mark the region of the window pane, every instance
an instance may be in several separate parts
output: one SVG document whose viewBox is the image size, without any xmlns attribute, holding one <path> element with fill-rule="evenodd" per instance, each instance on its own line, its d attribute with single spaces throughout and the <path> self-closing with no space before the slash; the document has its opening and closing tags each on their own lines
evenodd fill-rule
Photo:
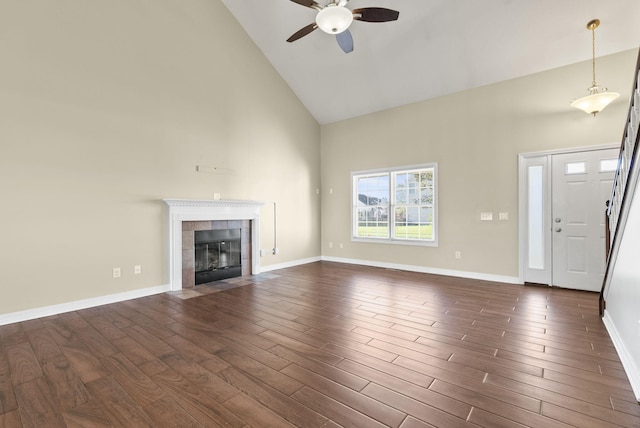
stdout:
<svg viewBox="0 0 640 428">
<path fill-rule="evenodd" d="M 359 207 L 358 210 L 358 217 L 359 221 L 370 222 L 388 221 L 388 209 L 385 207 L 367 207 L 363 208 Z"/>
<path fill-rule="evenodd" d="M 433 189 L 431 188 L 425 188 L 421 189 L 421 196 L 420 203 L 424 205 L 424 204 L 431 205 L 433 204 Z"/>
<path fill-rule="evenodd" d="M 426 168 L 417 170 L 396 172 L 394 176 L 396 189 L 394 234 L 394 238 L 406 240 L 433 240 L 433 214 L 434 192 L 434 181 L 433 168 Z"/>
<path fill-rule="evenodd" d="M 395 174 L 395 204 L 403 204 L 407 203 L 408 193 L 408 185 L 407 178 L 408 178 L 406 174 Z"/>
<path fill-rule="evenodd" d="M 425 223 L 432 223 L 433 221 L 433 208 L 427 207 L 421 207 L 421 221 Z"/>
<path fill-rule="evenodd" d="M 406 188 L 407 186 L 407 175 L 405 174 L 397 174 L 396 177 L 396 186 L 397 188 L 401 187 L 402 188 Z"/>
<path fill-rule="evenodd" d="M 420 202 L 420 194 L 419 189 L 413 188 L 409 190 L 408 203 L 411 204 L 419 204 Z"/>
<path fill-rule="evenodd" d="M 387 223 L 380 223 L 378 224 L 370 224 L 364 225 L 359 228 L 359 237 L 378 238 L 389 238 L 389 229 Z"/>
<path fill-rule="evenodd" d="M 543 179 L 543 166 L 532 166 L 528 168 L 528 193 L 529 197 L 528 204 L 528 229 L 529 233 L 528 246 L 528 264 L 530 269 L 544 269 L 544 232 Z"/>
<path fill-rule="evenodd" d="M 396 204 L 406 204 L 407 202 L 407 191 L 404 189 L 400 189 L 396 188 Z"/>
<path fill-rule="evenodd" d="M 395 234 L 397 238 L 402 239 L 429 240 L 433 239 L 433 224 L 396 224 Z"/>
<path fill-rule="evenodd" d="M 618 164 L 618 158 L 614 159 L 610 159 L 602 160 L 600 162 L 600 172 L 615 172 L 617 168 Z"/>
<path fill-rule="evenodd" d="M 419 207 L 408 207 L 407 210 L 407 224 L 417 224 L 419 221 Z"/>
<path fill-rule="evenodd" d="M 376 205 L 388 201 L 389 187 L 389 178 L 387 174 L 383 176 L 371 176 L 359 177 L 357 180 L 357 185 L 358 199 L 366 205 Z"/>
<path fill-rule="evenodd" d="M 565 164 L 566 170 L 566 174 L 581 174 L 586 173 L 586 163 L 584 162 L 570 162 L 572 163 L 567 163 Z"/>
<path fill-rule="evenodd" d="M 359 207 L 357 211 L 358 219 L 358 223 L 356 233 L 356 237 L 389 238 L 388 209 L 380 207 L 367 207 L 365 208 Z"/>
<path fill-rule="evenodd" d="M 355 202 L 356 206 L 355 210 L 357 223 L 354 229 L 354 236 L 358 237 L 385 238 L 389 238 L 388 212 L 389 194 L 389 174 L 382 174 L 364 175 L 356 178 L 357 197 Z"/>
<path fill-rule="evenodd" d="M 428 186 L 433 186 L 433 168 L 421 173 L 421 181 L 423 185 Z"/>
<path fill-rule="evenodd" d="M 406 207 L 396 207 L 395 212 L 395 219 L 396 225 L 406 223 L 407 219 L 407 212 Z"/>
</svg>

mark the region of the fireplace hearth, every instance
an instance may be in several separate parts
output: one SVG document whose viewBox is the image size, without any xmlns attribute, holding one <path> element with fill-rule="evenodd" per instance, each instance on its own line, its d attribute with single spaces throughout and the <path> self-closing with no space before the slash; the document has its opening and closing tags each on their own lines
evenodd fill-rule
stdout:
<svg viewBox="0 0 640 428">
<path fill-rule="evenodd" d="M 241 229 L 223 229 L 221 230 L 199 230 L 194 232 L 194 253 L 195 275 L 195 285 L 201 284 L 234 277 L 242 276 L 242 260 Z"/>
</svg>

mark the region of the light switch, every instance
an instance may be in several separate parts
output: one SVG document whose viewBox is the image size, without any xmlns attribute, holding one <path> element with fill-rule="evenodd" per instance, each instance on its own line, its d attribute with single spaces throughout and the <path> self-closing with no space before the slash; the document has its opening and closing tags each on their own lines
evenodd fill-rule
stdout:
<svg viewBox="0 0 640 428">
<path fill-rule="evenodd" d="M 499 220 L 508 220 L 509 218 L 509 213 L 507 212 L 500 212 L 499 215 Z"/>
</svg>

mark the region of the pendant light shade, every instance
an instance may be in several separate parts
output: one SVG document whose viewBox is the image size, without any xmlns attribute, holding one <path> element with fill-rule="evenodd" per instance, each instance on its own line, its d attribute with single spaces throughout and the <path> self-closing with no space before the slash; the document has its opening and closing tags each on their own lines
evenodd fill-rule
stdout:
<svg viewBox="0 0 640 428">
<path fill-rule="evenodd" d="M 613 92 L 609 92 L 606 87 L 597 86 L 595 75 L 595 29 L 599 26 L 600 22 L 598 19 L 595 19 L 586 24 L 586 28 L 592 32 L 592 84 L 589 89 L 588 87 L 589 95 L 582 97 L 571 102 L 571 106 L 594 116 L 594 117 L 612 102 L 619 97 L 619 93 Z"/>
<path fill-rule="evenodd" d="M 588 114 L 595 116 L 612 102 L 619 97 L 619 94 L 614 92 L 608 92 L 606 88 L 599 88 L 602 92 L 598 92 L 598 88 L 592 89 L 590 88 L 589 90 L 591 94 L 587 96 L 574 100 L 571 104 L 572 107 L 577 108 Z"/>
</svg>

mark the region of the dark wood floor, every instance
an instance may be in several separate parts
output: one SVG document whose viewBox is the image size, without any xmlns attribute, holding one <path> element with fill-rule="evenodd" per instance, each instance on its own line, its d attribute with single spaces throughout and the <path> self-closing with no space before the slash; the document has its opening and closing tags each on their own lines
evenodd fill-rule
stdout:
<svg viewBox="0 0 640 428">
<path fill-rule="evenodd" d="M 165 294 L 0 327 L 0 427 L 188 427 L 338 427 L 526 427 L 640 427 L 640 412 L 611 341 L 598 315 L 597 294 L 548 288 L 519 286 L 322 262 L 223 283 L 225 290 L 204 285 L 199 293 Z"/>
</svg>

